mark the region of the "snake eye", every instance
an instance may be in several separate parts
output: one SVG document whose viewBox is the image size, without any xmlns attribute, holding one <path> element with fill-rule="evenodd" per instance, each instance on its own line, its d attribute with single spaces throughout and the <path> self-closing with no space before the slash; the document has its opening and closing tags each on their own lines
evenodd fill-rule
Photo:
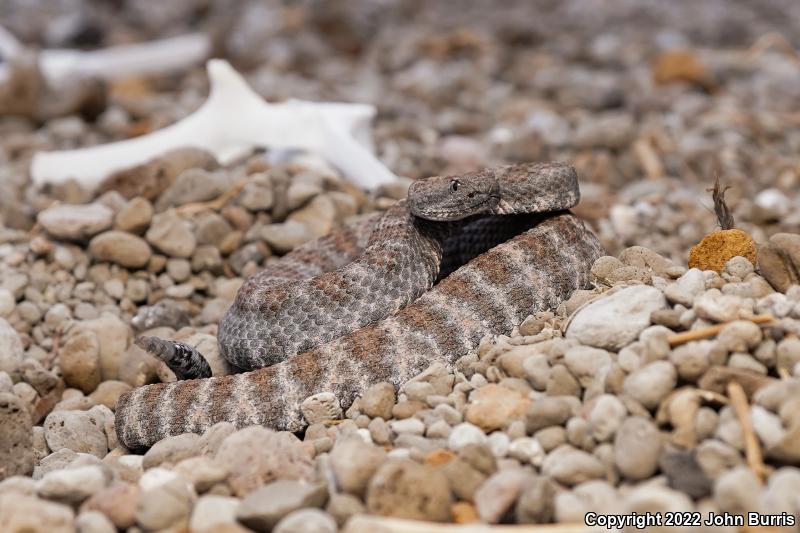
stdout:
<svg viewBox="0 0 800 533">
<path fill-rule="evenodd" d="M 456 192 L 458 190 L 459 184 L 458 180 L 453 180 L 452 182 L 451 180 L 451 184 L 450 188 L 452 192 Z"/>
</svg>

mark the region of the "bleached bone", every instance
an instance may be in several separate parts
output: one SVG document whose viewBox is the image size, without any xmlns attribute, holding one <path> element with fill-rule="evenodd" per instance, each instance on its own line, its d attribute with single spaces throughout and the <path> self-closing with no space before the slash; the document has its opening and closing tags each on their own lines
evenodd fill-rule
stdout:
<svg viewBox="0 0 800 533">
<path fill-rule="evenodd" d="M 372 154 L 369 125 L 376 112 L 374 106 L 361 104 L 323 103 L 293 100 L 278 104 L 268 104 L 247 85 L 244 79 L 225 60 L 210 60 L 207 65 L 211 91 L 206 102 L 194 113 L 163 129 L 137 138 L 84 149 L 39 153 L 34 156 L 31 167 L 31 177 L 36 185 L 61 183 L 71 178 L 92 191 L 110 174 L 148 161 L 170 150 L 185 147 L 197 147 L 212 153 L 220 164 L 225 165 L 247 154 L 257 147 L 276 149 L 301 149 L 320 154 L 359 186 L 373 188 L 394 180 L 395 176 Z"/>
<path fill-rule="evenodd" d="M 67 80 L 78 78 L 94 78 L 106 80 L 137 75 L 148 75 L 172 72 L 197 63 L 207 58 L 212 45 L 209 38 L 206 34 L 196 33 L 151 42 L 121 45 L 93 51 L 61 49 L 45 49 L 40 52 L 38 58 L 38 66 L 47 84 L 56 88 Z M 0 68 L 0 81 L 8 66 L 8 60 L 19 54 L 24 47 L 8 30 L 0 26 L 0 54 L 7 60 Z"/>
</svg>

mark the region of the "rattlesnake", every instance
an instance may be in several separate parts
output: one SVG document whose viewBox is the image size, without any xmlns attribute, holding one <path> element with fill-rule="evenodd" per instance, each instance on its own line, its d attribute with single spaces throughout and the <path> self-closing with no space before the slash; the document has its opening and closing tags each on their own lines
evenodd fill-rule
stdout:
<svg viewBox="0 0 800 533">
<path fill-rule="evenodd" d="M 515 165 L 453 177 L 437 177 L 412 183 L 407 201 L 402 201 L 385 213 L 289 253 L 283 260 L 246 281 L 218 328 L 221 354 L 238 369 L 254 371 L 234 375 L 150 385 L 123 395 L 118 402 L 116 418 L 119 441 L 130 448 L 146 447 L 166 436 L 186 432 L 200 432 L 219 421 L 229 421 L 240 427 L 257 423 L 279 429 L 298 430 L 304 425 L 298 407 L 305 397 L 320 391 L 332 391 L 345 407 L 372 383 L 387 380 L 398 386 L 436 360 L 448 364 L 474 350 L 483 335 L 509 332 L 530 313 L 554 306 L 588 281 L 590 265 L 603 251 L 595 237 L 572 215 L 565 211 L 579 200 L 576 172 L 568 165 L 551 163 Z M 203 358 L 187 345 L 152 340 L 143 344 L 160 353 L 181 378 L 207 374 Z M 440 273 L 448 273 L 468 260 L 473 259 L 428 290 Z"/>
</svg>

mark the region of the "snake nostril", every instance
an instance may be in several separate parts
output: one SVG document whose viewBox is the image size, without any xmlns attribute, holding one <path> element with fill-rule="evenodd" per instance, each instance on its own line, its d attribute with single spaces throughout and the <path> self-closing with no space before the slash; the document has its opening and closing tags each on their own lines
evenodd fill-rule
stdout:
<svg viewBox="0 0 800 533">
<path fill-rule="evenodd" d="M 473 198 L 475 194 L 475 192 L 471 192 L 468 194 L 468 198 Z"/>
</svg>

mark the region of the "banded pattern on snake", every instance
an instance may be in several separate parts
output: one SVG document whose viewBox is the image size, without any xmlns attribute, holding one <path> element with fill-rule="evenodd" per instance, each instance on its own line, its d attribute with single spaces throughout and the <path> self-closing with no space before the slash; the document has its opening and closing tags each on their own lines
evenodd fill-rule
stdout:
<svg viewBox="0 0 800 533">
<path fill-rule="evenodd" d="M 303 262 L 298 258 L 314 259 L 313 244 L 287 255 L 284 271 L 280 263 L 246 281 L 220 325 L 219 341 L 222 355 L 239 368 L 248 370 L 270 365 L 244 374 L 157 384 L 139 388 L 121 397 L 117 409 L 117 430 L 121 443 L 134 448 L 148 446 L 167 435 L 200 431 L 225 419 L 239 426 L 258 424 L 295 431 L 303 426 L 298 406 L 306 396 L 323 391 L 333 392 L 345 407 L 371 383 L 386 380 L 398 385 L 437 360 L 448 365 L 475 349 L 484 334 L 507 333 L 530 313 L 551 307 L 588 282 L 590 265 L 603 252 L 595 237 L 572 215 L 563 211 L 578 202 L 578 189 L 575 171 L 565 164 L 522 164 L 455 177 L 437 177 L 413 183 L 407 202 L 400 202 L 381 218 L 361 223 L 361 230 L 345 230 L 317 243 L 321 250 L 339 252 L 338 242 L 356 253 L 366 238 L 359 232 L 373 228 L 364 250 L 356 259 L 332 271 L 302 280 L 316 271 L 314 260 Z M 318 262 L 336 267 L 349 254 L 328 253 Z M 441 271 L 448 272 L 472 259 L 428 291 Z"/>
</svg>

